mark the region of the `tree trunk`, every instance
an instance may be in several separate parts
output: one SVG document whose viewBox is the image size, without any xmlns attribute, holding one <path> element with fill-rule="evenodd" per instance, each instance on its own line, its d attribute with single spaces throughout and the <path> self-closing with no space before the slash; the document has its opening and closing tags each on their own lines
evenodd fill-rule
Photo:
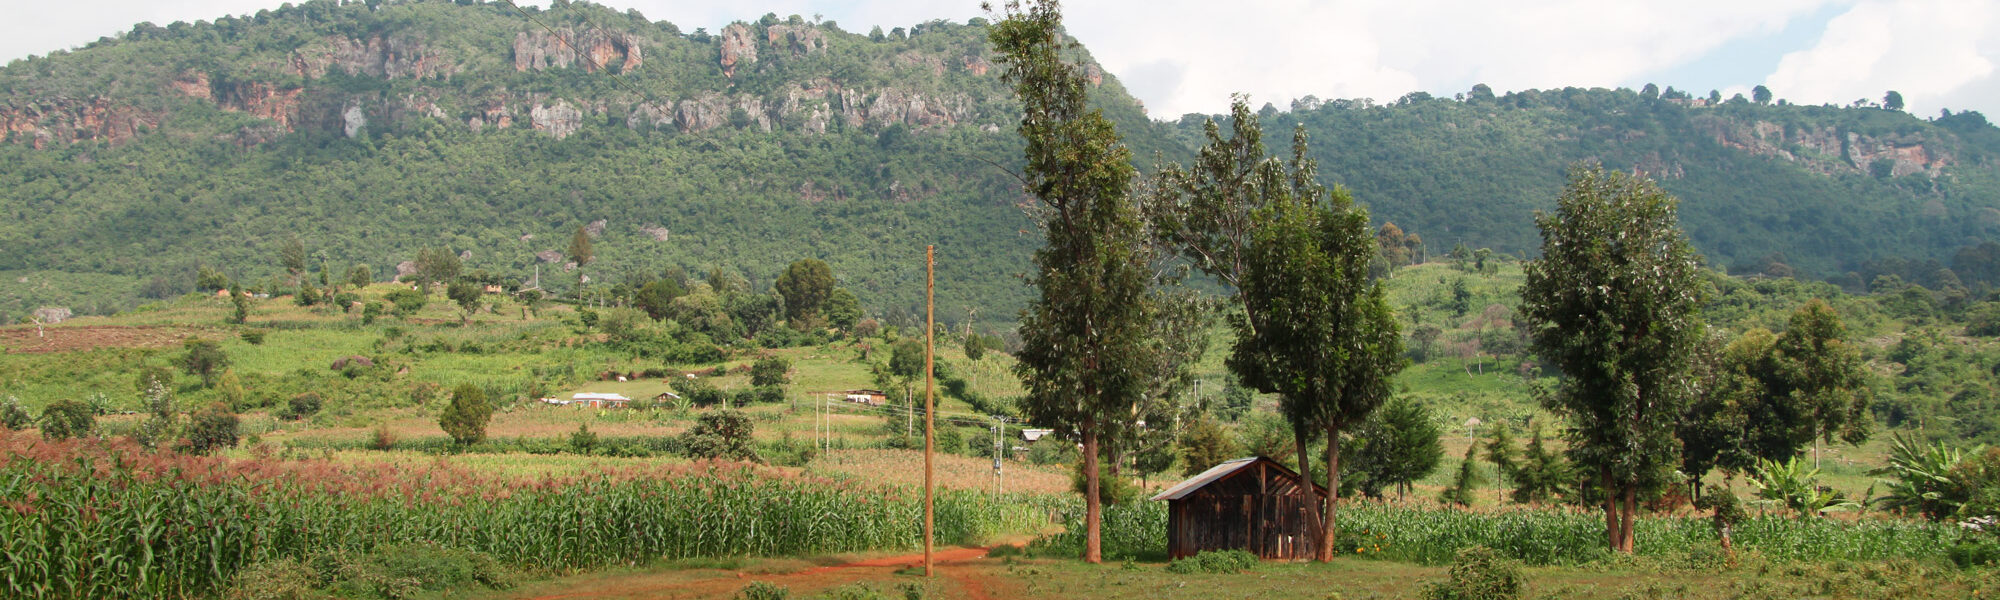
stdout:
<svg viewBox="0 0 2000 600">
<path fill-rule="evenodd" d="M 1620 529 L 1621 520 L 1618 513 L 1616 495 L 1612 490 L 1612 481 L 1609 466 L 1602 466 L 1600 470 L 1600 484 L 1601 491 L 1604 495 L 1603 506 L 1606 522 L 1606 533 L 1608 547 L 1615 552 L 1620 548 L 1622 535 Z"/>
<path fill-rule="evenodd" d="M 1299 472 L 1307 484 L 1305 493 L 1312 499 L 1306 503 L 1306 523 L 1326 523 L 1320 518 L 1322 513 L 1316 493 L 1312 489 L 1313 478 L 1309 466 L 1309 453 L 1306 434 L 1303 426 L 1294 426 L 1295 448 Z M 1331 547 L 1326 544 L 1321 544 L 1315 549 L 1314 560 L 1321 562 L 1329 562 L 1331 557 Z M 1322 535 L 1322 531 L 1307 531 L 1304 535 L 1315 536 Z"/>
<path fill-rule="evenodd" d="M 1337 538 L 1337 507 L 1340 483 L 1339 465 L 1340 451 L 1339 436 L 1341 428 L 1337 425 L 1327 425 L 1326 430 L 1327 445 L 1325 453 L 1328 483 L 1327 488 L 1326 508 L 1322 522 L 1322 535 L 1317 553 L 1322 561 L 1330 560 Z"/>
<path fill-rule="evenodd" d="M 1727 557 L 1733 563 L 1735 559 L 1735 555 L 1731 535 L 1734 526 L 1724 522 L 1718 529 L 1720 536 L 1720 541 Z"/>
<path fill-rule="evenodd" d="M 1634 530 L 1636 511 L 1636 485 L 1628 483 L 1624 486 L 1623 497 L 1623 509 L 1621 529 L 1622 540 L 1620 551 L 1631 555 L 1634 551 Z"/>
<path fill-rule="evenodd" d="M 1086 484 L 1086 511 L 1085 526 L 1087 530 L 1083 558 L 1086 562 L 1094 564 L 1102 563 L 1102 551 L 1100 534 L 1102 515 L 1102 507 L 1100 499 L 1100 488 L 1097 427 L 1094 420 L 1086 419 L 1081 428 L 1084 446 L 1083 467 Z"/>
</svg>

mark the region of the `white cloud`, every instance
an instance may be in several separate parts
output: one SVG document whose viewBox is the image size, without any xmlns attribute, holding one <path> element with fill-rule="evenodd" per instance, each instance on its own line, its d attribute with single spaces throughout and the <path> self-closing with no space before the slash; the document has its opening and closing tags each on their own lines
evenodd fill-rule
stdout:
<svg viewBox="0 0 2000 600">
<path fill-rule="evenodd" d="M 1927 116 L 1939 108 L 1974 109 L 1989 113 L 2000 106 L 2000 77 L 1996 77 L 1996 61 L 2000 61 L 2000 9 L 1989 0 L 1869 0 L 1832 19 L 1816 46 L 1787 54 L 1764 83 L 1779 97 L 1806 104 L 1832 103 L 1844 105 L 1858 99 L 1880 100 L 1888 89 L 1900 92 L 1912 113 Z"/>
<path fill-rule="evenodd" d="M 1137 8 L 1121 3 L 1074 3 L 1064 6 L 1070 26 L 1112 72 L 1124 79 L 1145 79 L 1141 67 L 1169 59 L 1184 66 L 1179 85 L 1152 86 L 1143 81 L 1130 81 L 1136 91 L 1160 91 L 1160 96 L 1141 94 L 1156 118 L 1172 118 L 1185 112 L 1221 112 L 1233 92 L 1249 92 L 1256 102 L 1284 103 L 1307 93 L 1324 98 L 1369 97 L 1385 103 L 1413 90 L 1449 94 L 1483 82 L 1497 89 L 1613 86 L 1693 60 L 1740 36 L 1773 34 L 1790 21 L 1837 0 L 1692 0 L 1670 3 L 1647 0 L 1556 0 L 1529 2 L 1465 2 L 1461 0 L 1244 0 L 1219 4 L 1203 0 L 1162 0 Z"/>
<path fill-rule="evenodd" d="M 1888 88 L 1901 91 L 1913 109 L 2000 109 L 2000 82 L 1993 73 L 2000 58 L 2000 8 L 1991 0 L 1508 0 L 1158 0 L 1153 2 L 1072 0 L 1064 5 L 1069 28 L 1160 118 L 1225 111 L 1230 93 L 1242 92 L 1282 106 L 1297 97 L 1394 99 L 1415 90 L 1449 95 L 1483 82 L 1498 90 L 1626 85 L 1703 58 L 1735 40 L 1775 34 L 1806 16 L 1845 6 L 1814 47 L 1790 53 L 1764 82 L 1782 97 L 1811 103 L 1879 98 Z M 72 46 L 129 29 L 133 23 L 206 19 L 276 7 L 284 0 L 73 0 L 17 6 L 0 26 L 0 61 Z M 836 20 L 848 31 L 901 27 L 935 19 L 960 21 L 983 14 L 976 0 L 604 0 L 613 7 L 637 9 L 653 20 L 669 20 L 688 30 L 754 19 L 766 12 Z M 1743 81 L 1716 86 L 1737 91 L 1760 82 Z M 525 5 L 548 5 L 547 0 L 515 0 Z"/>
</svg>

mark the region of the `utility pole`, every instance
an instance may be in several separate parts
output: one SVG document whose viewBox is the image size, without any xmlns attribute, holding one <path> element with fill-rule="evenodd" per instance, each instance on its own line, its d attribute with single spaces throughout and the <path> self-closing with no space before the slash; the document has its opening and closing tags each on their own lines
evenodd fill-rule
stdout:
<svg viewBox="0 0 2000 600">
<path fill-rule="evenodd" d="M 993 467 L 996 486 L 996 495 L 1004 495 L 1003 466 L 1003 459 L 1005 455 L 1004 440 L 1004 417 L 997 415 L 993 417 L 994 421 L 993 429 L 994 435 L 994 458 Z"/>
<path fill-rule="evenodd" d="M 927 270 L 926 293 L 926 346 L 925 367 L 926 389 L 925 468 L 924 564 L 924 575 L 928 578 L 933 575 L 934 496 L 934 477 L 933 456 L 935 449 L 934 422 L 934 342 L 935 332 L 934 309 L 934 246 L 927 246 L 926 255 Z"/>
</svg>

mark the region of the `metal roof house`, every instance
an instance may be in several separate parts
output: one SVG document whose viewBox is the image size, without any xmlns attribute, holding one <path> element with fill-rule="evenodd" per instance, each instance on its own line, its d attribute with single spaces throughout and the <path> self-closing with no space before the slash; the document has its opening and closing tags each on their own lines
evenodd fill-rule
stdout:
<svg viewBox="0 0 2000 600">
<path fill-rule="evenodd" d="M 1178 559 L 1206 550 L 1242 549 L 1267 559 L 1310 559 L 1314 553 L 1319 522 L 1308 519 L 1307 502 L 1323 502 L 1327 489 L 1312 483 L 1277 461 L 1261 456 L 1229 460 L 1153 496 L 1152 500 L 1169 502 L 1168 550 L 1171 557 Z"/>
</svg>

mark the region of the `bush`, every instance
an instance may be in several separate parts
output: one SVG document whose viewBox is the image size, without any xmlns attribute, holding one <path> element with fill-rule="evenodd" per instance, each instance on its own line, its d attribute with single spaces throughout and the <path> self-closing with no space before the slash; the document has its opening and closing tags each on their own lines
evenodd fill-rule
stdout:
<svg viewBox="0 0 2000 600">
<path fill-rule="evenodd" d="M 234 447 L 238 444 L 240 420 L 219 403 L 192 415 L 185 449 L 194 454 L 206 454 L 225 447 Z"/>
<path fill-rule="evenodd" d="M 1973 541 L 1968 540 L 1960 542 L 1949 549 L 1948 556 L 1953 563 L 1963 568 L 1992 565 L 2000 562 L 2000 542 L 1983 540 Z"/>
<path fill-rule="evenodd" d="M 305 392 L 292 397 L 288 402 L 286 408 L 278 414 L 280 419 L 291 421 L 311 417 L 320 411 L 322 406 L 322 398 L 315 392 Z"/>
<path fill-rule="evenodd" d="M 578 430 L 572 433 L 569 440 L 571 449 L 577 453 L 586 455 L 591 454 L 592 449 L 598 444 L 598 435 L 589 430 L 587 424 L 580 424 Z"/>
<path fill-rule="evenodd" d="M 340 597 L 359 598 L 406 598 L 418 592 L 461 588 L 476 584 L 493 589 L 506 589 L 512 585 L 496 560 L 484 553 L 444 547 L 430 542 L 383 546 L 370 553 L 358 554 L 340 551 L 320 552 L 306 561 L 317 575 L 322 588 Z"/>
<path fill-rule="evenodd" d="M 758 460 L 758 456 L 751 444 L 751 437 L 755 427 L 747 416 L 739 411 L 722 410 L 704 414 L 698 419 L 697 424 L 682 435 L 682 444 L 689 456 L 697 458 L 735 460 Z"/>
<path fill-rule="evenodd" d="M 8 396 L 4 402 L 0 402 L 0 430 L 20 430 L 25 429 L 33 424 L 34 419 L 22 405 L 17 397 Z"/>
<path fill-rule="evenodd" d="M 1511 600 L 1520 597 L 1524 586 L 1524 579 L 1518 564 L 1483 546 L 1476 546 L 1460 550 L 1456 561 L 1450 569 L 1447 581 L 1435 582 L 1424 588 L 1422 596 L 1427 600 Z"/>
<path fill-rule="evenodd" d="M 439 418 L 440 427 L 457 442 L 462 445 L 469 445 L 484 440 L 486 427 L 490 421 L 494 408 L 487 400 L 485 393 L 479 387 L 466 382 L 454 389 L 452 399 Z"/>
<path fill-rule="evenodd" d="M 1173 561 L 1168 565 L 1167 571 L 1178 574 L 1226 574 L 1239 573 L 1253 569 L 1258 565 L 1259 560 L 1257 556 L 1247 551 L 1238 549 L 1202 551 L 1193 556 Z"/>
<path fill-rule="evenodd" d="M 88 436 L 94 427 L 95 411 L 85 402 L 72 399 L 63 399 L 52 403 L 44 409 L 40 422 L 42 436 L 46 439 L 59 440 Z"/>
<path fill-rule="evenodd" d="M 316 591 L 321 585 L 319 574 L 305 563 L 293 558 L 281 558 L 249 567 L 239 572 L 232 578 L 229 590 L 223 597 L 227 600 L 303 600 L 321 598 L 326 596 Z"/>
<path fill-rule="evenodd" d="M 393 449 L 397 441 L 396 434 L 384 424 L 377 426 L 374 431 L 370 446 L 372 449 L 384 451 Z"/>
<path fill-rule="evenodd" d="M 409 289 L 399 289 L 390 292 L 383 297 L 393 305 L 395 316 L 406 318 L 421 310 L 426 304 L 428 300 L 426 295 L 417 291 Z"/>
<path fill-rule="evenodd" d="M 791 594 L 788 588 L 766 582 L 758 581 L 750 584 L 741 589 L 734 597 L 738 600 L 790 600 Z"/>
<path fill-rule="evenodd" d="M 751 384 L 756 387 L 779 386 L 790 383 L 788 376 L 791 366 L 788 360 L 777 357 L 765 357 L 756 361 L 751 368 Z"/>
</svg>

